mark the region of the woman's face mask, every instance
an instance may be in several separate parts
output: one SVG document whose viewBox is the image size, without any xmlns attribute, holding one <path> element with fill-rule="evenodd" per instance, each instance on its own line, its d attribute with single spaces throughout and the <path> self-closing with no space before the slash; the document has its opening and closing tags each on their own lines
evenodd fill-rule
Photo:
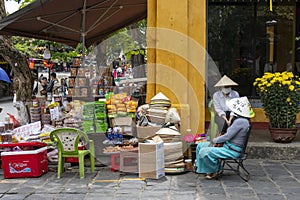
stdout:
<svg viewBox="0 0 300 200">
<path fill-rule="evenodd" d="M 229 94 L 231 92 L 231 88 L 229 87 L 226 88 L 224 87 L 221 89 L 224 94 Z"/>
</svg>

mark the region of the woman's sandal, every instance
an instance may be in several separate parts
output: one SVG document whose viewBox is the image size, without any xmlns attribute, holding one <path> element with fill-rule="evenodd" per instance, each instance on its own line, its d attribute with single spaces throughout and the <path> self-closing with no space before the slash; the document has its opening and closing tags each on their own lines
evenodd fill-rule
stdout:
<svg viewBox="0 0 300 200">
<path fill-rule="evenodd" d="M 216 179 L 220 176 L 219 175 L 218 173 L 211 173 L 213 174 L 209 174 L 204 177 L 209 180 Z"/>
</svg>

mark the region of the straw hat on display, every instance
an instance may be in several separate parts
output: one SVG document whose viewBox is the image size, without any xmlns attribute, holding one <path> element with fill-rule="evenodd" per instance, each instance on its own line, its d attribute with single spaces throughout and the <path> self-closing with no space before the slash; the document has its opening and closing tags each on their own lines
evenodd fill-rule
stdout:
<svg viewBox="0 0 300 200">
<path fill-rule="evenodd" d="M 255 116 L 255 114 L 247 97 L 241 97 L 239 98 L 234 98 L 227 101 L 226 100 L 226 104 L 231 111 L 238 115 L 243 116 L 241 117 L 251 118 Z"/>
<path fill-rule="evenodd" d="M 150 108 L 157 107 L 167 107 L 167 108 L 171 106 L 171 102 L 170 101 L 163 93 L 159 92 L 158 94 L 153 97 L 150 101 Z"/>
<path fill-rule="evenodd" d="M 215 84 L 214 88 L 215 87 L 219 87 L 232 86 L 238 86 L 238 84 L 225 75 Z"/>
</svg>

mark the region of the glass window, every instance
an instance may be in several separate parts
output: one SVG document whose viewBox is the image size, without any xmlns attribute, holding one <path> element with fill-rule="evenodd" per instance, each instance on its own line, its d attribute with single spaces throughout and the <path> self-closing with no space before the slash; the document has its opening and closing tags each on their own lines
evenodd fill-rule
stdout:
<svg viewBox="0 0 300 200">
<path fill-rule="evenodd" d="M 227 75 L 240 85 L 235 89 L 243 96 L 245 95 L 253 98 L 257 97 L 253 83 L 255 78 L 263 75 L 264 72 L 268 71 L 272 72 L 289 70 L 296 73 L 300 72 L 297 67 L 300 69 L 300 31 L 296 26 L 296 16 L 298 4 L 294 3 L 273 3 L 273 12 L 270 11 L 268 2 L 258 2 L 239 3 L 221 2 L 215 3 L 209 0 L 208 7 L 208 52 L 218 67 L 221 75 Z"/>
</svg>

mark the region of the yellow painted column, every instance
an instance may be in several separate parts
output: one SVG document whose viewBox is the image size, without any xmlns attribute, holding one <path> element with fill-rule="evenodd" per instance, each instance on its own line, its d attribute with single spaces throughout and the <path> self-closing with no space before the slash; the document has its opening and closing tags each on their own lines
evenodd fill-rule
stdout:
<svg viewBox="0 0 300 200">
<path fill-rule="evenodd" d="M 181 116 L 182 126 L 181 132 L 184 133 L 187 128 L 191 128 L 194 133 L 203 133 L 205 120 L 205 75 L 206 61 L 205 57 L 206 53 L 206 0 L 191 0 L 187 1 L 177 0 L 170 1 L 160 0 L 148 0 L 148 27 L 147 31 L 148 61 L 147 67 L 148 71 L 147 102 L 158 92 L 162 92 L 170 99 L 173 106 L 177 107 Z"/>
<path fill-rule="evenodd" d="M 156 64 L 155 66 L 156 60 L 156 32 L 154 28 L 152 27 L 156 27 L 156 0 L 148 0 L 147 19 L 147 27 L 148 25 L 147 32 L 147 47 L 148 45 L 147 52 L 147 82 L 147 98 L 146 102 L 149 102 L 152 97 L 155 96 L 156 90 L 156 84 L 155 86 L 156 78 Z"/>
</svg>

